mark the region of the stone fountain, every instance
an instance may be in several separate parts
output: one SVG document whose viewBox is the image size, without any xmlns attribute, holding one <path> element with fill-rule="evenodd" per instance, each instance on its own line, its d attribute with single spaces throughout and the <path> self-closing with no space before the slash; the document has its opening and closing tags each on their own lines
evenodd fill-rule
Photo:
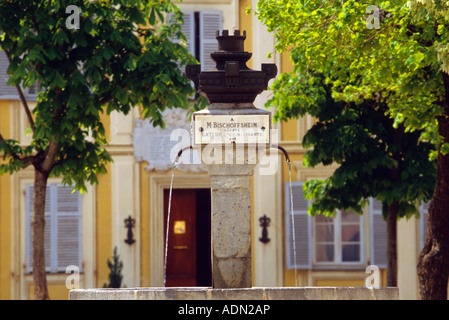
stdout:
<svg viewBox="0 0 449 320">
<path fill-rule="evenodd" d="M 201 65 L 190 65 L 186 67 L 186 76 L 193 81 L 198 92 L 206 97 L 209 103 L 208 107 L 193 114 L 191 127 L 192 143 L 191 147 L 199 152 L 202 161 L 208 168 L 211 180 L 212 264 L 212 287 L 151 288 L 103 289 L 79 289 L 70 291 L 70 299 L 121 299 L 154 300 L 275 300 L 360 299 L 398 299 L 398 288 L 348 288 L 312 287 L 304 288 L 294 287 L 262 288 L 252 287 L 251 264 L 251 179 L 254 168 L 271 147 L 271 113 L 266 110 L 257 109 L 253 103 L 258 94 L 267 89 L 269 80 L 276 76 L 277 68 L 275 64 L 262 64 L 261 71 L 249 69 L 245 63 L 251 58 L 251 53 L 244 51 L 245 31 L 242 35 L 238 29 L 231 35 L 226 29 L 220 35 L 217 31 L 218 51 L 210 54 L 216 63 L 216 69 L 201 72 Z"/>
<path fill-rule="evenodd" d="M 186 76 L 193 81 L 198 92 L 208 98 L 209 106 L 203 110 L 192 114 L 192 135 L 193 147 L 198 149 L 203 163 L 207 165 L 211 179 L 212 225 L 212 283 L 214 288 L 251 288 L 251 179 L 254 168 L 260 158 L 270 146 L 271 113 L 266 110 L 256 109 L 253 103 L 257 95 L 266 90 L 269 80 L 275 77 L 277 70 L 276 64 L 263 64 L 261 71 L 250 70 L 246 64 L 252 54 L 244 50 L 245 31 L 242 35 L 237 29 L 232 36 L 226 30 L 220 35 L 217 31 L 218 51 L 210 54 L 217 66 L 214 70 L 200 72 L 200 65 L 189 65 L 186 69 Z"/>
</svg>

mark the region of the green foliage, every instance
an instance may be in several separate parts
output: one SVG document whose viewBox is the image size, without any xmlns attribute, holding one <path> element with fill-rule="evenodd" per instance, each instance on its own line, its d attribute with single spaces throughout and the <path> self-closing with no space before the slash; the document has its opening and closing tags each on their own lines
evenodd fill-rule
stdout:
<svg viewBox="0 0 449 320">
<path fill-rule="evenodd" d="M 108 276 L 109 280 L 109 284 L 105 283 L 103 287 L 106 288 L 120 288 L 122 285 L 123 276 L 122 273 L 123 263 L 120 258 L 120 257 L 117 252 L 117 247 L 114 247 L 112 261 L 109 258 L 107 261 L 108 268 L 110 269 L 110 272 Z"/>
<path fill-rule="evenodd" d="M 306 196 L 315 200 L 308 211 L 312 214 L 321 213 L 328 215 L 334 214 L 336 209 L 352 209 L 360 213 L 368 198 L 373 197 L 383 202 L 385 208 L 395 200 L 399 201 L 398 217 L 418 214 L 415 204 L 431 199 L 435 182 L 436 170 L 434 159 L 440 147 L 445 149 L 438 131 L 437 117 L 444 113 L 444 92 L 441 58 L 438 58 L 438 47 L 448 39 L 440 36 L 446 32 L 447 24 L 444 18 L 428 11 L 425 15 L 417 14 L 417 4 L 409 6 L 407 1 L 388 1 L 373 3 L 380 8 L 380 29 L 369 29 L 366 22 L 369 16 L 365 11 L 369 4 L 353 0 L 343 2 L 310 0 L 306 1 L 270 0 L 260 0 L 257 7 L 257 16 L 276 37 L 276 50 L 289 52 L 294 68 L 292 73 L 280 75 L 271 87 L 275 94 L 266 105 L 276 107 L 275 120 L 285 120 L 310 114 L 318 120 L 304 137 L 303 146 L 311 149 L 305 156 L 305 165 L 314 166 L 320 163 L 326 165 L 337 163 L 338 167 L 333 175 L 324 181 L 316 180 L 308 181 L 305 185 Z"/>
<path fill-rule="evenodd" d="M 392 119 L 385 116 L 386 106 L 379 105 L 374 101 L 365 101 L 360 104 L 336 102 L 328 96 L 322 105 L 316 104 L 315 107 L 321 107 L 316 115 L 317 122 L 306 134 L 303 140 L 303 146 L 311 149 L 305 154 L 304 165 L 313 167 L 321 163 L 325 165 L 335 163 L 339 165 L 332 176 L 325 180 L 310 180 L 305 183 L 306 195 L 311 199 L 315 199 L 309 210 L 312 214 L 320 213 L 331 215 L 338 209 L 352 209 L 362 215 L 367 198 L 373 197 L 385 203 L 384 214 L 386 216 L 386 207 L 395 200 L 399 200 L 398 217 L 418 215 L 416 204 L 431 199 L 435 183 L 436 169 L 435 161 L 429 161 L 428 155 L 434 146 L 427 142 L 419 142 L 419 132 L 405 133 L 401 127 L 394 129 Z M 396 178 L 392 173 L 394 168 L 398 168 Z M 395 137 L 400 137 L 400 141 L 395 141 Z"/>
<path fill-rule="evenodd" d="M 85 190 L 85 182 L 97 183 L 97 175 L 105 172 L 107 163 L 112 159 L 104 147 L 107 143 L 101 115 L 115 111 L 127 114 L 134 107 L 141 106 L 143 117 L 149 117 L 154 126 L 164 126 L 162 113 L 165 109 L 175 107 L 186 108 L 190 105 L 187 97 L 193 94 L 192 86 L 179 67 L 196 62 L 182 42 L 173 42 L 174 39 L 186 40 L 181 31 L 182 14 L 177 6 L 166 0 L 66 1 L 62 0 L 44 1 L 6 1 L 0 1 L 0 48 L 9 54 L 11 61 L 8 71 L 10 85 L 20 85 L 25 88 L 39 81 L 41 88 L 33 113 L 32 144 L 23 148 L 15 141 L 0 138 L 0 153 L 10 160 L 0 166 L 0 172 L 13 172 L 30 163 L 36 164 L 47 155 L 51 144 L 58 146 L 51 175 L 62 175 L 64 183 L 73 184 L 80 190 Z M 80 12 L 79 30 L 67 28 L 66 21 L 69 16 L 65 11 L 68 5 L 76 5 Z M 169 22 L 165 18 L 166 14 L 171 17 Z"/>
<path fill-rule="evenodd" d="M 321 163 L 327 165 L 334 163 L 339 165 L 333 175 L 325 180 L 310 180 L 305 183 L 305 192 L 307 197 L 314 200 L 309 209 L 310 214 L 333 215 L 337 209 L 352 209 L 361 214 L 366 201 L 371 196 L 389 205 L 395 200 L 399 200 L 398 217 L 419 214 L 415 204 L 431 199 L 435 183 L 436 169 L 435 161 L 429 161 L 428 156 L 435 146 L 428 142 L 419 141 L 420 131 L 406 132 L 401 126 L 394 128 L 392 119 L 385 115 L 387 107 L 375 100 L 365 100 L 359 104 L 337 101 L 332 98 L 330 85 L 325 85 L 325 78 L 321 75 L 314 77 L 314 82 L 295 87 L 301 89 L 297 92 L 287 90 L 277 92 L 269 103 L 289 111 L 289 117 L 301 116 L 307 112 L 315 118 L 316 122 L 303 138 L 303 146 L 311 149 L 305 154 L 304 161 L 305 166 L 313 167 Z M 391 174 L 394 167 L 398 168 L 397 179 Z M 285 78 L 292 75 L 281 75 Z M 281 119 L 286 119 L 285 113 Z"/>
<path fill-rule="evenodd" d="M 276 36 L 276 50 L 281 51 L 291 51 L 291 58 L 295 66 L 294 76 L 286 81 L 288 77 L 281 80 L 273 89 L 281 90 L 304 83 L 313 83 L 316 73 L 325 75 L 326 82 L 332 85 L 332 97 L 338 101 L 354 102 L 358 103 L 366 99 L 376 99 L 388 106 L 387 114 L 395 119 L 394 125 L 403 124 L 407 131 L 421 130 L 421 139 L 439 146 L 442 140 L 438 132 L 436 117 L 443 112 L 444 88 L 442 78 L 442 71 L 448 56 L 444 54 L 448 41 L 448 31 L 447 17 L 426 9 L 417 1 L 396 0 L 367 3 L 353 0 L 347 1 L 310 0 L 306 1 L 270 0 L 262 0 L 258 2 L 258 17 Z M 380 29 L 368 29 L 367 24 L 368 15 L 365 10 L 370 5 L 376 5 L 380 10 Z M 279 109 L 277 117 L 282 118 L 284 113 L 289 116 L 288 109 Z M 447 5 L 438 2 L 447 12 Z M 431 156 L 437 155 L 435 150 Z"/>
</svg>

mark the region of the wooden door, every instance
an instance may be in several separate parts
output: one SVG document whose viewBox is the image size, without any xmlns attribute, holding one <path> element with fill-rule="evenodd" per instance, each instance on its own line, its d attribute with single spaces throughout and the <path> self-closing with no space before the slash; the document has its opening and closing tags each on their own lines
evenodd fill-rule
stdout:
<svg viewBox="0 0 449 320">
<path fill-rule="evenodd" d="M 166 278 L 166 287 L 183 286 L 196 286 L 196 263 L 197 259 L 196 238 L 196 191 L 193 189 L 173 189 L 171 207 L 169 220 L 168 239 L 167 257 Z M 167 231 L 166 227 L 168 208 L 169 190 L 164 190 L 164 200 L 165 232 Z"/>
</svg>

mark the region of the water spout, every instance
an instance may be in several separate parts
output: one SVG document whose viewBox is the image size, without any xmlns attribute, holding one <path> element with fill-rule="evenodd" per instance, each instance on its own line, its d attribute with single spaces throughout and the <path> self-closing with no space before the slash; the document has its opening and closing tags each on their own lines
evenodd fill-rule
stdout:
<svg viewBox="0 0 449 320">
<path fill-rule="evenodd" d="M 288 154 L 286 150 L 281 146 L 273 144 L 272 143 L 271 148 L 276 148 L 282 151 L 285 157 L 288 164 L 290 163 L 290 159 Z"/>
<path fill-rule="evenodd" d="M 292 177 L 291 162 L 287 151 L 282 146 L 272 144 L 270 148 L 276 148 L 282 151 L 286 159 L 289 175 L 289 182 L 290 204 L 290 214 L 292 230 L 292 235 L 294 262 L 295 266 L 294 270 L 295 274 L 295 285 L 297 288 L 298 284 L 298 276 L 296 264 L 297 263 L 296 250 L 296 244 L 295 225 L 293 209 L 293 204 L 292 183 Z"/>
<path fill-rule="evenodd" d="M 179 159 L 184 151 L 189 149 L 193 149 L 193 146 L 191 145 L 189 146 L 183 147 L 178 153 L 175 159 L 174 163 L 177 164 L 179 160 Z"/>
</svg>

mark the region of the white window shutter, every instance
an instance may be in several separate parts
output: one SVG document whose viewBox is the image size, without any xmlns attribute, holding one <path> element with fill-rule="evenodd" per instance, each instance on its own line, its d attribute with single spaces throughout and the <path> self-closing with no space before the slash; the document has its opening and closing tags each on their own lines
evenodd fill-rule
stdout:
<svg viewBox="0 0 449 320">
<path fill-rule="evenodd" d="M 208 71 L 215 68 L 216 64 L 213 60 L 210 55 L 214 52 L 218 50 L 218 42 L 216 39 L 216 33 L 218 30 L 221 34 L 222 28 L 222 13 L 219 11 L 201 11 L 199 15 L 200 17 L 200 62 L 202 71 Z"/>
<path fill-rule="evenodd" d="M 55 239 L 57 256 L 56 270 L 60 272 L 65 272 L 67 266 L 71 265 L 75 265 L 81 268 L 81 198 L 79 192 L 72 192 L 72 187 L 67 186 L 57 185 L 55 187 L 57 191 L 56 208 L 55 223 L 57 227 Z"/>
<path fill-rule="evenodd" d="M 424 203 L 419 207 L 420 217 L 421 215 L 419 222 L 419 238 L 420 250 L 423 248 L 426 237 L 427 230 L 428 212 L 430 201 L 426 203 Z"/>
<path fill-rule="evenodd" d="M 187 40 L 186 46 L 190 54 L 194 57 L 196 57 L 196 48 L 195 25 L 195 12 L 191 11 L 183 11 L 183 24 L 181 25 L 181 29 L 182 33 L 186 36 Z M 167 17 L 168 24 L 174 15 L 170 12 Z M 184 75 L 185 72 L 185 66 L 181 66 L 181 71 Z M 180 43 L 180 39 L 171 39 L 175 43 Z M 194 87 L 193 81 L 191 81 L 191 86 Z M 194 95 L 189 98 L 193 99 Z"/>
<path fill-rule="evenodd" d="M 195 34 L 195 13 L 190 11 L 183 11 L 183 24 L 181 25 L 181 29 L 182 33 L 186 36 L 187 40 L 186 46 L 187 46 L 189 52 L 194 56 L 195 56 L 195 47 L 196 43 Z M 170 21 L 173 16 L 174 15 L 170 13 L 167 18 L 167 22 L 171 22 Z M 171 40 L 175 43 L 179 43 L 182 42 L 178 39 Z"/>
<path fill-rule="evenodd" d="M 25 192 L 26 222 L 26 272 L 32 272 L 32 238 L 31 223 L 33 212 L 33 196 L 34 188 L 32 184 L 25 186 Z M 45 259 L 46 271 L 48 272 L 52 271 L 52 267 L 51 259 L 52 261 L 51 244 L 51 234 L 53 225 L 51 221 L 52 195 L 50 186 L 47 186 L 46 192 L 45 209 L 45 222 L 44 237 Z"/>
<path fill-rule="evenodd" d="M 195 13 L 193 12 L 183 12 L 183 19 L 184 21 L 181 27 L 183 33 L 187 38 L 187 43 L 186 43 L 188 50 L 193 57 L 197 56 L 196 52 L 196 48 L 195 25 Z M 181 69 L 183 74 L 185 73 L 185 67 L 184 65 Z M 195 93 L 189 98 L 193 99 L 195 97 Z M 194 87 L 194 84 L 192 80 L 191 82 L 191 86 Z"/>
<path fill-rule="evenodd" d="M 376 265 L 380 268 L 387 268 L 387 222 L 383 219 L 382 210 L 382 202 L 371 198 L 370 201 L 370 246 L 371 264 Z"/>
<path fill-rule="evenodd" d="M 53 184 L 48 184 L 46 192 L 45 213 L 45 233 L 44 238 L 45 254 L 46 272 L 56 272 L 56 261 L 57 253 L 55 252 L 55 248 L 54 235 L 57 227 L 54 222 L 53 215 L 56 205 L 56 191 Z"/>
<path fill-rule="evenodd" d="M 311 218 L 307 213 L 309 202 L 304 196 L 303 186 L 303 182 L 292 182 L 293 208 L 293 213 L 291 209 L 290 186 L 288 181 L 286 184 L 285 200 L 286 214 L 286 237 L 287 269 L 311 269 Z M 296 248 L 296 256 L 295 252 L 294 248 Z"/>
<path fill-rule="evenodd" d="M 27 274 L 32 272 L 32 260 L 31 247 L 32 249 L 31 240 L 31 224 L 33 200 L 33 185 L 27 185 L 25 188 L 25 204 L 26 218 L 25 216 L 26 224 L 26 260 L 25 262 L 26 266 L 26 270 Z"/>
<path fill-rule="evenodd" d="M 30 95 L 36 95 L 38 94 L 40 85 L 39 82 L 35 82 L 37 83 L 34 83 L 31 87 L 27 88 L 27 93 Z"/>
<path fill-rule="evenodd" d="M 46 271 L 49 272 L 55 272 L 55 265 L 54 261 L 55 257 L 55 253 L 52 246 L 52 236 L 53 230 L 55 226 L 52 219 L 51 220 L 51 215 L 46 214 L 45 217 L 44 243 L 45 253 L 45 261 Z"/>
<path fill-rule="evenodd" d="M 9 61 L 6 55 L 3 50 L 2 52 L 0 49 L 0 96 L 17 96 L 18 94 L 16 87 L 14 86 L 7 85 L 7 81 L 9 80 L 9 76 L 7 74 L 7 70 L 9 66 Z"/>
<path fill-rule="evenodd" d="M 183 12 L 184 16 L 183 15 L 184 22 L 182 25 L 182 31 L 187 38 L 187 47 L 190 53 L 194 56 L 195 56 L 195 47 L 196 43 L 195 34 L 195 21 L 194 12 Z"/>
<path fill-rule="evenodd" d="M 81 267 L 81 198 L 78 192 L 72 193 L 72 188 L 55 184 L 49 184 L 47 187 L 45 209 L 45 227 L 44 236 L 45 258 L 46 271 L 54 273 L 59 272 L 65 272 L 67 265 L 76 265 Z M 32 254 L 31 231 L 31 225 L 33 198 L 33 184 L 26 186 L 25 190 L 26 224 L 26 272 L 32 272 Z"/>
</svg>

